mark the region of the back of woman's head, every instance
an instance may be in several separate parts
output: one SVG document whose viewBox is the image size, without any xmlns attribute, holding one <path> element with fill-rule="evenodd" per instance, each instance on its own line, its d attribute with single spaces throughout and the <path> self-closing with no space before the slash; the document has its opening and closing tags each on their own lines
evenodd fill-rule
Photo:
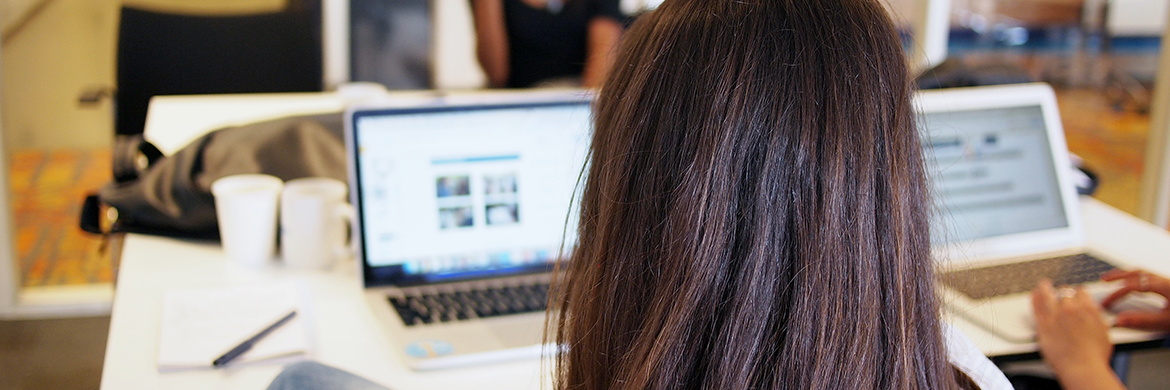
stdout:
<svg viewBox="0 0 1170 390">
<path fill-rule="evenodd" d="M 556 341 L 565 348 L 557 361 L 556 384 L 565 389 L 865 388 L 869 389 L 954 388 L 956 380 L 945 358 L 929 253 L 927 193 L 910 100 L 912 92 L 906 63 L 896 32 L 881 6 L 874 0 L 667 0 L 661 8 L 642 17 L 623 38 L 616 63 L 597 100 L 593 143 L 582 200 L 578 238 L 555 304 Z"/>
</svg>

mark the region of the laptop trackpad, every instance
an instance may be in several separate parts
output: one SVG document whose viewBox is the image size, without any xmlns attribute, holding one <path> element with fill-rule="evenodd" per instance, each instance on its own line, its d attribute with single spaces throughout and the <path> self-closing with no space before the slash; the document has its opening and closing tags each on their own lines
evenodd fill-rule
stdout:
<svg viewBox="0 0 1170 390">
<path fill-rule="evenodd" d="M 533 313 L 493 318 L 489 321 L 489 327 L 492 331 L 506 348 L 521 347 L 525 346 L 538 345 L 542 343 L 545 316 L 544 312 Z"/>
</svg>

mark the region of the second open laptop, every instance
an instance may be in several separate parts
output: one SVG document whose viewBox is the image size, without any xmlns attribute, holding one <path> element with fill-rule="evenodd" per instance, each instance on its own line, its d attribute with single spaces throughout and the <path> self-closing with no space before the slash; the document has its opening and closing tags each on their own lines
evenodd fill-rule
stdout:
<svg viewBox="0 0 1170 390">
<path fill-rule="evenodd" d="M 357 211 L 355 233 L 367 300 L 380 325 L 392 340 L 394 351 L 413 369 L 430 369 L 540 356 L 551 266 L 575 242 L 576 210 L 572 205 L 591 136 L 590 99 L 583 93 L 545 94 L 516 94 L 461 103 L 446 102 L 406 108 L 378 107 L 352 109 L 347 113 L 346 140 L 349 153 L 351 199 Z"/>
<path fill-rule="evenodd" d="M 1020 85 L 928 91 L 919 94 L 919 126 L 936 202 L 932 228 L 935 255 L 943 261 L 940 278 L 946 304 L 959 315 L 1011 342 L 1032 342 L 1035 334 L 1031 313 L 1030 292 L 1045 277 L 1057 285 L 1084 285 L 1097 297 L 1114 287 L 1098 282 L 1102 273 L 1117 267 L 1125 268 L 1125 259 L 1107 257 L 1086 246 L 1075 185 L 1070 178 L 1071 166 L 1054 93 L 1047 84 Z M 1139 299 L 1130 299 L 1126 305 L 1146 305 Z"/>
</svg>

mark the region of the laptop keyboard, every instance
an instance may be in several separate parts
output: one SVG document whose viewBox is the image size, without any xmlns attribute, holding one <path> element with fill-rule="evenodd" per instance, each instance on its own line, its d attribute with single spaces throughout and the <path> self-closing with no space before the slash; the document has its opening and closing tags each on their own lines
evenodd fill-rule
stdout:
<svg viewBox="0 0 1170 390">
<path fill-rule="evenodd" d="M 547 307 L 549 283 L 537 283 L 514 286 L 488 288 L 479 290 L 438 292 L 434 293 L 422 293 L 400 297 L 390 297 L 389 301 L 407 326 L 447 322 L 512 314 L 544 311 Z"/>
<path fill-rule="evenodd" d="M 942 273 L 939 278 L 942 283 L 976 300 L 1032 291 L 1043 277 L 1049 278 L 1056 286 L 1081 284 L 1099 280 L 1101 274 L 1116 267 L 1087 254 L 1074 255 L 1006 264 Z"/>
</svg>

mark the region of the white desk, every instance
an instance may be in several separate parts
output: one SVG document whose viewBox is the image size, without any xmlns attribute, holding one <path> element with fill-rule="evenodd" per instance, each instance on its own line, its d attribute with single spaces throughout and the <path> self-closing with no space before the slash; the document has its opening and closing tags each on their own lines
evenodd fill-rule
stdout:
<svg viewBox="0 0 1170 390">
<path fill-rule="evenodd" d="M 264 389 L 281 368 L 276 365 L 159 374 L 155 364 L 163 295 L 167 289 L 224 286 L 291 280 L 306 283 L 312 297 L 311 330 L 315 345 L 314 360 L 353 372 L 396 389 L 476 388 L 491 389 L 537 389 L 548 377 L 539 375 L 540 361 L 532 360 L 433 372 L 413 372 L 398 362 L 382 332 L 378 330 L 362 296 L 357 264 L 340 264 L 328 273 L 287 270 L 274 265 L 264 269 L 251 269 L 228 262 L 217 243 L 186 241 L 132 234 L 126 236 L 123 246 L 102 380 L 102 389 Z M 283 116 L 340 111 L 344 106 L 344 98 L 334 93 L 272 94 L 155 97 L 151 102 L 144 136 L 168 155 L 210 130 Z M 412 92 L 389 96 L 406 104 L 423 104 L 436 98 L 432 93 Z M 486 94 L 465 94 L 455 98 L 482 99 Z"/>
<path fill-rule="evenodd" d="M 263 389 L 279 371 L 279 365 L 159 374 L 155 362 L 163 293 L 168 289 L 236 285 L 274 281 L 294 280 L 306 283 L 312 296 L 312 331 L 316 348 L 313 356 L 317 361 L 345 369 L 396 389 L 536 389 L 547 380 L 539 360 L 532 360 L 433 372 L 414 372 L 404 367 L 390 351 L 390 343 L 377 327 L 361 293 L 357 267 L 353 262 L 340 265 L 329 273 L 297 272 L 274 266 L 263 269 L 242 268 L 225 260 L 219 245 L 128 234 L 123 247 L 102 379 L 102 389 Z M 216 112 L 231 111 L 230 122 L 241 123 L 278 114 L 304 113 L 280 109 L 285 106 L 341 104 L 338 96 L 330 94 L 303 94 L 299 95 L 254 95 L 246 97 L 164 97 L 153 100 L 147 127 L 148 140 L 165 142 L 175 149 L 208 129 L 232 123 L 217 119 Z M 1087 197 L 1081 202 L 1089 243 L 1106 254 L 1133 260 L 1133 265 L 1170 276 L 1170 234 Z M 951 318 L 989 356 L 1024 354 L 1037 351 L 1034 344 L 1015 344 L 1003 340 L 959 318 Z M 1118 332 L 1113 335 L 1116 343 L 1127 343 L 1150 339 L 1150 335 Z M 240 107 L 250 103 L 257 118 L 249 118 Z M 204 124 L 204 129 L 192 125 L 192 119 Z"/>
<path fill-rule="evenodd" d="M 361 91 L 363 95 L 347 97 L 335 92 L 310 93 L 157 96 L 152 98 L 145 121 L 144 138 L 169 156 L 197 138 L 213 130 L 294 115 L 307 115 L 343 111 L 348 99 L 385 105 L 410 106 L 424 105 L 444 101 L 456 103 L 497 102 L 513 99 L 532 99 L 536 94 L 551 99 L 562 99 L 566 96 L 591 94 L 591 91 L 580 89 L 548 88 L 535 91 L 531 90 L 475 90 L 450 92 L 446 91 L 398 91 L 382 94 L 376 91 Z"/>
<path fill-rule="evenodd" d="M 212 130 L 286 116 L 338 112 L 344 109 L 346 101 L 337 93 L 289 93 L 283 94 L 194 95 L 180 96 L 162 96 L 152 98 L 145 123 L 144 137 L 168 156 L 179 150 L 188 143 Z"/>
<path fill-rule="evenodd" d="M 252 366 L 236 369 L 195 371 L 159 374 L 155 364 L 163 295 L 167 289 L 239 285 L 290 280 L 306 283 L 312 297 L 311 331 L 315 344 L 314 359 L 320 362 L 345 369 L 396 389 L 537 389 L 540 385 L 540 361 L 532 360 L 433 372 L 414 372 L 402 365 L 390 351 L 389 342 L 378 329 L 362 295 L 356 265 L 352 262 L 340 264 L 328 273 L 286 270 L 276 265 L 261 269 L 248 268 L 226 261 L 219 245 L 138 235 L 127 235 L 120 266 L 102 378 L 102 389 L 263 389 L 280 370 L 280 365 Z"/>
</svg>

